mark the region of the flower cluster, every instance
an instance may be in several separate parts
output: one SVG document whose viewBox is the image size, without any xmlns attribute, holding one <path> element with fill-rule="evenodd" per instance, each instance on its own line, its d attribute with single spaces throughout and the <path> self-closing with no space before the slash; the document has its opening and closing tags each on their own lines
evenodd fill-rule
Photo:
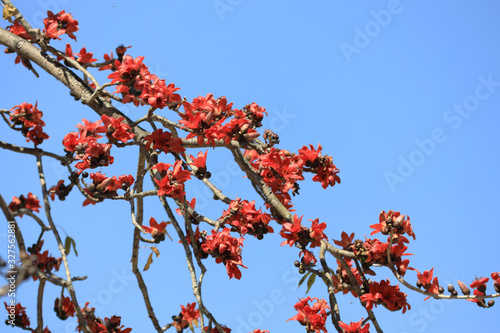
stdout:
<svg viewBox="0 0 500 333">
<path fill-rule="evenodd" d="M 182 202 L 184 202 L 184 197 L 185 193 L 184 188 L 184 182 L 190 179 L 190 172 L 182 169 L 182 163 L 179 159 L 174 163 L 172 171 L 168 169 L 173 166 L 168 163 L 158 163 L 151 168 L 157 170 L 162 180 L 155 179 L 155 181 L 159 187 L 158 192 L 158 196 L 167 196 L 176 199 L 178 199 Z"/>
<path fill-rule="evenodd" d="M 312 262 L 316 264 L 317 260 L 312 253 L 305 248 L 309 245 L 312 248 L 320 246 L 322 240 L 328 240 L 327 236 L 322 232 L 326 227 L 326 223 L 319 223 L 319 219 L 310 220 L 312 223 L 310 229 L 301 225 L 302 217 L 299 218 L 296 214 L 293 217 L 293 223 L 288 222 L 282 223 L 282 229 L 279 234 L 286 240 L 281 243 L 281 245 L 287 244 L 290 246 L 294 245 L 301 249 L 301 254 L 305 255 L 303 259 L 306 265 L 310 264 Z"/>
<path fill-rule="evenodd" d="M 215 99 L 212 94 L 207 94 L 206 97 L 200 96 L 194 99 L 192 103 L 184 102 L 183 105 L 185 112 L 181 114 L 182 118 L 179 122 L 184 125 L 185 129 L 191 132 L 186 138 L 197 137 L 197 141 L 200 145 L 205 144 L 205 138 L 210 144 L 215 145 L 215 140 L 223 140 L 227 145 L 233 140 L 241 142 L 251 141 L 259 136 L 255 129 L 260 125 L 265 109 L 253 102 L 252 106 L 248 105 L 242 110 L 232 109 L 232 103 L 227 103 L 226 97 L 222 97 Z M 223 123 L 231 117 L 234 117 L 225 124 Z"/>
<path fill-rule="evenodd" d="M 121 93 L 123 98 L 122 102 L 125 103 L 133 102 L 134 106 L 145 105 L 149 105 L 155 108 L 163 109 L 166 106 L 176 106 L 181 100 L 180 95 L 174 92 L 180 89 L 173 84 L 166 85 L 165 80 L 161 79 L 155 75 L 150 73 L 147 66 L 143 64 L 143 56 L 133 59 L 131 56 L 127 55 L 120 60 L 115 60 L 113 73 L 108 76 L 108 79 L 112 79 L 111 84 L 118 84 L 114 93 Z"/>
<path fill-rule="evenodd" d="M 89 134 L 86 130 L 81 130 L 78 132 L 71 132 L 66 135 L 63 140 L 63 144 L 67 153 L 67 156 L 72 156 L 75 152 L 77 160 L 78 159 L 82 160 L 76 164 L 75 167 L 81 170 L 106 166 L 113 163 L 114 159 L 110 154 L 111 144 L 98 143 L 96 140 L 102 136 Z"/>
<path fill-rule="evenodd" d="M 25 309 L 27 308 L 23 307 L 22 307 L 20 303 L 7 305 L 7 304 L 8 303 L 4 302 L 5 307 L 8 313 L 8 318 L 5 322 L 6 325 L 17 326 L 23 328 L 28 328 L 30 324 L 29 318 L 26 313 Z"/>
<path fill-rule="evenodd" d="M 26 137 L 26 142 L 32 141 L 36 145 L 40 144 L 49 137 L 42 129 L 45 125 L 44 121 L 42 120 L 43 112 L 37 109 L 37 102 L 34 106 L 31 104 L 25 102 L 15 106 L 9 111 L 13 112 L 10 115 L 10 119 L 13 123 L 14 129 L 20 130 L 22 134 Z"/>
<path fill-rule="evenodd" d="M 373 235 L 380 232 L 384 235 L 389 235 L 391 231 L 395 234 L 400 235 L 409 234 L 407 235 L 412 236 L 415 241 L 415 235 L 413 232 L 409 216 L 407 218 L 399 212 L 394 212 L 392 209 L 388 212 L 382 211 L 379 216 L 379 223 L 377 224 L 370 225 L 370 228 L 375 229 L 370 235 Z"/>
<path fill-rule="evenodd" d="M 312 180 L 321 183 L 323 188 L 325 189 L 329 186 L 333 186 L 337 183 L 341 182 L 340 178 L 338 175 L 339 171 L 333 162 L 333 158 L 327 155 L 323 157 L 321 153 L 322 147 L 319 143 L 317 151 L 312 144 L 309 148 L 303 145 L 303 149 L 299 149 L 299 156 L 302 161 L 303 165 L 303 170 L 307 172 L 316 173 Z"/>
<path fill-rule="evenodd" d="M 216 263 L 223 263 L 226 267 L 229 278 L 233 278 L 234 277 L 239 280 L 242 275 L 237 265 L 248 268 L 242 264 L 241 250 L 244 238 L 235 238 L 230 235 L 230 228 L 225 228 L 219 232 L 212 230 L 212 234 L 207 236 L 205 241 L 202 245 L 202 251 L 216 258 Z"/>
<path fill-rule="evenodd" d="M 9 204 L 9 208 L 11 212 L 15 212 L 19 210 L 20 209 L 27 209 L 38 212 L 41 207 L 39 203 L 39 199 L 34 195 L 30 192 L 29 192 L 27 196 L 21 195 L 19 197 L 13 196 L 12 202 Z M 24 214 L 18 214 L 21 218 Z"/>
<path fill-rule="evenodd" d="M 62 319 L 60 320 L 65 320 L 69 317 L 74 317 L 75 315 L 75 309 L 73 304 L 70 298 L 68 297 L 63 297 L 62 299 L 56 298 L 55 301 L 54 306 L 54 310 L 58 318 Z"/>
<path fill-rule="evenodd" d="M 360 240 L 356 240 L 353 245 L 353 252 L 362 263 L 362 266 L 365 272 L 375 276 L 372 270 L 371 272 L 370 266 L 375 265 L 382 265 L 387 266 L 388 262 L 387 251 L 389 246 L 389 242 L 382 242 L 377 239 L 367 239 L 363 242 Z M 397 243 L 393 243 L 390 249 L 390 256 L 392 264 L 395 265 L 400 275 L 404 276 L 409 264 L 409 259 L 402 260 L 402 256 L 412 255 L 404 252 L 409 248 L 404 245 L 404 241 L 408 241 L 402 236 L 400 236 Z"/>
<path fill-rule="evenodd" d="M 156 151 L 162 151 L 166 154 L 170 152 L 181 153 L 185 151 L 185 148 L 181 146 L 182 142 L 180 138 L 173 137 L 171 133 L 167 131 L 164 132 L 163 129 L 157 129 L 150 134 L 144 137 L 144 139 L 146 142 L 146 149 L 152 149 Z"/>
<path fill-rule="evenodd" d="M 74 20 L 71 14 L 65 12 L 65 10 L 63 10 L 58 13 L 54 15 L 52 11 L 47 11 L 48 17 L 43 20 L 44 26 L 43 33 L 50 39 L 56 39 L 61 40 L 60 35 L 67 34 L 68 36 L 76 41 L 76 37 L 73 33 L 79 30 L 78 25 L 78 21 Z"/>
<path fill-rule="evenodd" d="M 94 205 L 99 202 L 106 198 L 112 197 L 117 195 L 117 190 L 120 189 L 126 190 L 133 184 L 135 180 L 132 175 L 122 175 L 118 177 L 114 176 L 112 177 L 108 177 L 104 174 L 100 172 L 95 173 L 91 173 L 90 178 L 94 181 L 85 188 L 85 191 L 89 197 L 96 199 L 97 200 L 93 200 L 88 198 L 83 202 L 83 206 L 86 206 L 90 204 Z M 83 173 L 82 176 L 87 176 L 87 173 Z"/>
<path fill-rule="evenodd" d="M 86 321 L 88 326 L 92 332 L 99 333 L 107 333 L 111 332 L 116 333 L 129 333 L 133 330 L 130 328 L 124 328 L 124 325 L 121 325 L 121 317 L 114 315 L 110 318 L 105 317 L 104 321 L 100 318 L 95 316 L 95 308 L 88 307 L 89 303 L 88 301 L 81 310 L 84 317 Z M 81 332 L 80 324 L 76 329 Z"/>
<path fill-rule="evenodd" d="M 406 294 L 401 292 L 398 285 L 394 286 L 390 285 L 390 281 L 388 280 L 383 280 L 379 283 L 377 282 L 373 282 L 369 283 L 369 292 L 366 293 L 360 296 L 360 300 L 366 304 L 365 306 L 367 310 L 372 310 L 374 304 L 376 306 L 379 304 L 381 304 L 389 310 L 392 311 L 398 311 L 402 309 L 402 312 L 405 313 L 407 309 L 411 309 L 411 306 L 407 303 L 406 298 Z"/>
<path fill-rule="evenodd" d="M 274 231 L 269 224 L 271 220 L 271 214 L 265 213 L 260 209 L 257 212 L 255 205 L 255 201 L 249 202 L 246 200 L 237 199 L 230 203 L 228 210 L 224 211 L 221 219 L 226 221 L 225 222 L 232 226 L 233 231 L 236 231 L 242 235 L 248 234 L 252 235 L 260 240 L 263 239 L 264 235 L 268 233 L 273 233 Z"/>
<path fill-rule="evenodd" d="M 181 312 L 176 316 L 172 316 L 173 322 L 174 328 L 175 326 L 177 332 L 182 332 L 186 328 L 193 324 L 197 327 L 197 321 L 200 316 L 199 310 L 200 309 L 196 310 L 196 303 L 195 302 L 191 303 L 188 303 L 185 308 L 182 304 L 181 307 Z"/>
<path fill-rule="evenodd" d="M 263 180 L 271 189 L 282 203 L 288 208 L 292 207 L 290 194 L 288 193 L 291 189 L 294 195 L 298 194 L 299 188 L 298 181 L 304 180 L 302 169 L 302 161 L 298 156 L 287 151 L 278 149 L 273 147 L 265 154 L 259 155 L 254 151 L 246 151 L 245 156 L 255 170 L 257 170 Z"/>
<path fill-rule="evenodd" d="M 130 126 L 122 122 L 125 118 L 124 117 L 116 118 L 103 115 L 100 120 L 92 123 L 84 119 L 82 120 L 83 124 L 77 124 L 78 132 L 71 132 L 64 137 L 63 144 L 68 155 L 71 156 L 76 152 L 76 158 L 83 160 L 76 164 L 75 167 L 81 170 L 88 168 L 95 168 L 101 166 L 106 166 L 113 163 L 114 159 L 110 154 L 111 146 L 119 141 L 126 142 L 135 136 L 130 130 Z M 105 133 L 109 143 L 101 143 L 97 142 L 102 136 Z"/>
<path fill-rule="evenodd" d="M 32 265 L 37 267 L 41 272 L 49 273 L 53 270 L 58 271 L 62 261 L 61 257 L 56 259 L 56 258 L 49 255 L 49 251 L 45 250 L 42 254 L 41 249 L 43 245 L 44 241 L 42 238 L 38 243 L 34 244 L 30 247 L 28 247 L 28 251 L 31 256 L 31 261 Z M 32 275 L 33 280 L 36 281 L 38 276 Z"/>
<path fill-rule="evenodd" d="M 313 332 L 320 333 L 320 331 L 327 332 L 325 325 L 327 317 L 327 309 L 330 309 L 325 300 L 316 298 L 307 297 L 299 300 L 300 301 L 293 306 L 299 312 L 294 316 L 286 321 L 293 320 L 298 321 L 301 325 L 305 326 L 307 332 Z M 309 302 L 316 300 L 316 301 L 313 305 L 309 305 Z"/>
</svg>

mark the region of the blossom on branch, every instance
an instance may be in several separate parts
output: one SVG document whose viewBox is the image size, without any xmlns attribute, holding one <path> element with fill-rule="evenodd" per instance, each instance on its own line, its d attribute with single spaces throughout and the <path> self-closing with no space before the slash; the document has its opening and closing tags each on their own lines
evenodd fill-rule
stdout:
<svg viewBox="0 0 500 333">
<path fill-rule="evenodd" d="M 327 309 L 330 309 L 325 300 L 316 298 L 307 297 L 299 300 L 299 302 L 295 304 L 294 308 L 298 311 L 297 315 L 296 315 L 286 321 L 294 320 L 297 321 L 302 325 L 305 326 L 307 332 L 313 332 L 320 333 L 320 331 L 327 332 L 325 325 L 327 317 Z M 316 300 L 316 301 L 313 305 L 309 305 L 309 302 Z"/>
<path fill-rule="evenodd" d="M 223 263 L 226 267 L 229 278 L 235 278 L 239 280 L 242 275 L 238 267 L 248 268 L 242 264 L 241 249 L 243 245 L 244 238 L 235 238 L 230 235 L 230 228 L 225 228 L 219 232 L 212 230 L 212 234 L 206 237 L 206 242 L 202 246 L 202 251 L 209 254 L 216 259 L 216 263 Z"/>
<path fill-rule="evenodd" d="M 48 38 L 61 40 L 60 35 L 65 34 L 76 41 L 76 36 L 72 33 L 79 30 L 78 25 L 78 21 L 74 20 L 71 14 L 65 12 L 65 10 L 63 10 L 58 13 L 54 15 L 52 11 L 47 11 L 48 17 L 43 20 L 44 26 L 43 31 Z"/>
</svg>

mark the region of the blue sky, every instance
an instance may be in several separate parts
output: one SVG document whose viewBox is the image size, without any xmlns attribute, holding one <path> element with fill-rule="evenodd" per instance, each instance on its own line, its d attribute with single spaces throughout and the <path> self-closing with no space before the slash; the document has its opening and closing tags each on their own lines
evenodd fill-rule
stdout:
<svg viewBox="0 0 500 333">
<path fill-rule="evenodd" d="M 377 222 L 380 211 L 394 209 L 410 216 L 417 239 L 410 244 L 411 266 L 423 271 L 433 268 L 443 286 L 499 272 L 496 237 L 500 230 L 495 211 L 499 201 L 500 83 L 500 50 L 497 44 L 499 3 L 492 1 L 387 1 L 353 2 L 245 1 L 241 0 L 156 2 L 55 0 L 32 3 L 15 2 L 27 19 L 39 28 L 47 9 L 55 11 L 66 9 L 79 21 L 78 43 L 71 42 L 76 53 L 83 45 L 100 60 L 120 43 L 133 46 L 127 53 L 135 57 L 143 54 L 149 70 L 181 88 L 180 94 L 189 100 L 200 95 L 226 96 L 238 108 L 255 101 L 270 113 L 263 126 L 280 134 L 281 147 L 295 152 L 304 145 L 321 143 L 324 153 L 331 155 L 340 170 L 341 184 L 324 191 L 318 183 L 304 182 L 293 204 L 304 220 L 319 218 L 328 224 L 326 235 L 336 240 L 344 230 L 362 239 L 370 234 L 369 225 Z M 152 330 L 135 279 L 129 271 L 133 228 L 126 202 L 110 202 L 82 208 L 83 197 L 73 192 L 65 202 L 53 202 L 52 209 L 57 224 L 76 240 L 79 256 L 69 255 L 73 275 L 88 275 L 89 279 L 76 285 L 79 302 L 90 301 L 100 317 L 120 315 L 124 324 L 135 332 Z M 262 241 L 246 239 L 243 254 L 245 269 L 241 281 L 228 280 L 224 267 L 210 263 L 203 287 L 205 303 L 220 321 L 239 333 L 259 328 L 277 332 L 304 332 L 298 322 L 284 322 L 295 314 L 293 306 L 306 290 L 295 288 L 299 277 L 292 263 L 299 257 L 297 249 L 280 247 L 281 237 L 271 234 Z M 84 118 L 95 121 L 96 114 L 71 98 L 66 88 L 43 72 L 38 80 L 20 65 L 14 65 L 14 55 L 0 55 L 3 76 L 0 108 L 9 108 L 22 102 L 39 102 L 50 138 L 42 148 L 62 154 L 61 138 Z M 427 301 L 402 287 L 413 309 L 404 315 L 379 308 L 374 311 L 386 332 L 484 331 L 496 325 L 497 308 L 481 309 L 469 302 Z M 186 304 L 194 301 L 182 251 L 175 238 L 158 245 L 161 255 L 144 275 L 149 286 L 154 308 L 163 325 Z M 34 158 L 1 150 L 0 191 L 6 199 L 30 192 L 40 195 Z M 215 182 L 228 196 L 258 200 L 241 171 L 235 170 L 228 154 L 208 150 L 208 166 Z M 51 311 L 59 290 L 49 285 L 46 291 L 46 321 L 53 332 L 74 332 L 75 320 L 59 321 Z M 114 150 L 115 164 L 102 171 L 109 175 L 135 174 L 137 151 Z M 198 196 L 200 210 L 215 220 L 226 207 L 210 201 L 199 181 L 188 181 L 188 197 Z M 349 322 L 366 317 L 356 300 L 348 296 L 340 298 L 342 320 Z M 36 284 L 22 284 L 17 295 L 35 323 Z M 56 162 L 45 160 L 45 171 L 50 185 L 67 176 Z M 25 217 L 19 222 L 27 243 L 34 242 L 38 234 L 36 223 Z M 157 201 L 148 199 L 146 217 L 168 220 Z M 30 146 L 4 125 L 0 131 L 0 140 Z M 147 110 L 115 105 L 129 116 L 140 118 Z M 308 296 L 326 298 L 325 288 L 317 282 Z M 55 239 L 46 237 L 46 242 L 56 255 Z M 151 250 L 142 249 L 140 267 Z M 68 39 L 52 44 L 63 49 Z M 384 269 L 380 270 L 380 279 L 388 276 Z M 414 282 L 415 274 L 408 273 L 408 280 Z M 100 83 L 106 82 L 106 75 L 99 75 Z M 6 245 L 6 231 L 0 239 Z"/>
</svg>

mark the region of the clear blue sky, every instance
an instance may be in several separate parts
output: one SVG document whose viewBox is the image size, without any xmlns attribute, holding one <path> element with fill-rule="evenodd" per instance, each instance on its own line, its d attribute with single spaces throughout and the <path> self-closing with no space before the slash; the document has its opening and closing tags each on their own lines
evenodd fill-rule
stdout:
<svg viewBox="0 0 500 333">
<path fill-rule="evenodd" d="M 280 135 L 281 147 L 295 152 L 305 144 L 321 144 L 339 168 L 342 184 L 324 191 L 318 183 L 303 182 L 300 196 L 294 198 L 295 209 L 305 220 L 318 218 L 328 224 L 326 235 L 331 239 L 339 239 L 342 231 L 356 232 L 357 238 L 364 239 L 381 210 L 398 210 L 410 216 L 417 238 L 410 246 L 411 266 L 421 270 L 433 269 L 443 286 L 458 279 L 467 283 L 500 270 L 497 245 L 500 229 L 496 212 L 499 203 L 500 93 L 499 3 L 495 1 L 378 1 L 362 2 L 318 1 L 311 3 L 292 1 L 167 1 L 163 2 L 54 0 L 31 3 L 15 1 L 27 19 L 39 28 L 46 9 L 69 11 L 79 22 L 78 43 L 71 42 L 76 53 L 83 45 L 100 60 L 120 43 L 134 46 L 127 52 L 133 56 L 143 55 L 150 71 L 181 87 L 180 94 L 190 99 L 202 95 L 226 96 L 238 109 L 253 101 L 267 108 L 269 115 L 263 124 Z M 51 207 L 57 224 L 76 240 L 79 256 L 69 255 L 73 275 L 89 275 L 88 281 L 75 284 L 81 305 L 90 300 L 100 316 L 122 315 L 122 323 L 136 332 L 153 331 L 135 280 L 129 270 L 133 229 L 126 202 L 109 202 L 81 209 L 82 196 L 75 192 L 64 202 L 56 201 Z M 272 235 L 259 242 L 248 237 L 243 252 L 244 269 L 241 281 L 229 280 L 223 266 L 211 264 L 203 286 L 205 303 L 220 321 L 239 333 L 259 328 L 277 332 L 303 332 L 304 328 L 294 321 L 284 322 L 296 313 L 292 306 L 306 291 L 296 288 L 298 277 L 292 262 L 299 257 L 296 248 L 280 247 L 281 237 Z M 66 88 L 43 72 L 38 80 L 20 65 L 14 65 L 14 55 L 2 55 L 1 108 L 9 108 L 22 102 L 38 103 L 47 124 L 46 131 L 52 138 L 41 147 L 62 154 L 61 140 L 82 118 L 97 121 L 95 113 L 72 99 Z M 407 314 L 391 313 L 380 307 L 374 311 L 386 332 L 456 332 L 489 331 L 498 325 L 499 304 L 488 310 L 467 302 L 426 301 L 403 288 L 413 308 Z M 144 275 L 148 284 L 154 308 L 163 326 L 180 310 L 180 306 L 194 301 L 181 248 L 175 237 L 158 245 L 161 255 Z M 6 199 L 31 192 L 41 197 L 34 158 L 0 150 L 0 191 Z M 209 149 L 207 162 L 215 182 L 231 197 L 258 199 L 241 172 L 234 172 L 228 154 L 219 155 Z M 45 303 L 46 321 L 52 332 L 74 332 L 76 320 L 58 321 L 51 309 L 60 290 L 48 285 Z M 114 148 L 115 164 L 103 170 L 108 175 L 135 174 L 135 154 Z M 190 180 L 188 197 L 199 196 L 200 211 L 217 219 L 225 206 L 211 202 L 199 182 Z M 35 324 L 36 284 L 26 283 L 19 288 L 19 299 Z M 347 322 L 366 317 L 356 298 L 340 297 L 342 319 Z M 62 168 L 47 158 L 45 167 L 49 185 L 66 176 Z M 20 222 L 27 243 L 33 243 L 38 233 L 36 223 L 25 216 Z M 146 219 L 168 220 L 154 199 L 147 201 Z M 5 126 L 1 126 L 0 139 L 28 145 Z M 116 105 L 131 117 L 141 117 L 147 110 Z M 326 289 L 317 282 L 308 295 L 326 298 Z M 45 241 L 57 255 L 53 236 Z M 141 268 L 150 250 L 142 249 Z M 53 44 L 63 49 L 69 39 Z M 410 272 L 407 279 L 415 283 L 415 275 Z M 0 243 L 6 244 L 5 228 Z M 381 270 L 380 280 L 388 276 Z"/>
</svg>

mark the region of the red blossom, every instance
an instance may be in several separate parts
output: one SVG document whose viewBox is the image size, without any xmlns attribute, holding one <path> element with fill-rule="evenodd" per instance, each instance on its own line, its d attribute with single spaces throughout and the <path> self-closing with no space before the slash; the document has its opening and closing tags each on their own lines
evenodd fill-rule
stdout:
<svg viewBox="0 0 500 333">
<path fill-rule="evenodd" d="M 380 232 L 384 235 L 389 235 L 391 230 L 392 230 L 394 234 L 402 235 L 406 233 L 407 234 L 415 239 L 415 236 L 412 229 L 409 216 L 405 218 L 405 215 L 402 215 L 399 211 L 397 212 L 391 210 L 386 213 L 385 211 L 381 211 L 379 218 L 379 223 L 370 225 L 370 228 L 375 229 L 370 235 L 373 235 Z"/>
<path fill-rule="evenodd" d="M 207 158 L 208 148 L 203 155 L 202 151 L 198 152 L 197 157 L 190 155 L 191 161 L 193 162 L 189 164 L 197 168 L 195 175 L 195 176 L 200 179 L 206 178 L 210 178 L 210 173 L 208 172 L 207 174 L 206 160 Z"/>
<path fill-rule="evenodd" d="M 133 138 L 135 134 L 131 132 L 131 127 L 127 124 L 123 123 L 124 117 L 115 118 L 106 116 L 102 114 L 101 119 L 104 125 L 99 128 L 102 133 L 106 133 L 106 135 L 110 143 L 115 143 L 121 141 L 124 143 Z"/>
<path fill-rule="evenodd" d="M 159 225 L 157 222 L 152 216 L 149 221 L 150 227 L 144 226 L 141 227 L 147 232 L 150 233 L 155 240 L 159 242 L 164 240 L 165 238 L 165 232 L 164 232 L 167 225 L 167 223 L 162 221 Z"/>
<path fill-rule="evenodd" d="M 62 260 L 62 258 L 57 258 L 50 256 L 48 250 L 47 250 L 42 253 L 41 251 L 44 241 L 43 239 L 37 243 L 28 248 L 28 252 L 30 253 L 31 257 L 32 265 L 38 268 L 42 272 L 49 273 L 53 270 L 58 271 Z M 38 276 L 32 275 L 33 280 L 36 281 Z"/>
<path fill-rule="evenodd" d="M 122 175 L 118 177 L 115 176 L 109 177 L 99 171 L 99 172 L 90 174 L 90 178 L 94 181 L 88 185 L 88 187 L 84 189 L 89 197 L 95 198 L 99 201 L 101 201 L 105 198 L 113 197 L 118 195 L 117 190 L 121 189 L 126 190 L 135 182 L 133 175 Z M 95 205 L 97 202 L 88 198 L 83 202 L 83 206 L 86 206 L 90 204 Z"/>
<path fill-rule="evenodd" d="M 320 331 L 327 332 L 325 325 L 327 317 L 327 309 L 330 309 L 325 300 L 316 298 L 307 297 L 299 300 L 299 302 L 295 304 L 294 308 L 298 311 L 297 315 L 296 315 L 286 321 L 294 320 L 298 321 L 301 325 L 306 326 L 306 331 L 320 333 Z M 316 300 L 316 302 L 311 307 L 308 302 Z"/>
<path fill-rule="evenodd" d="M 343 231 L 341 235 L 341 241 L 334 241 L 335 244 L 342 247 L 345 250 L 350 250 L 355 234 L 353 233 L 349 236 Z"/>
<path fill-rule="evenodd" d="M 20 209 L 28 209 L 33 211 L 38 212 L 41 207 L 39 203 L 39 199 L 34 195 L 30 192 L 29 192 L 27 196 L 21 195 L 19 197 L 13 196 L 12 202 L 9 204 L 9 208 L 12 212 L 16 212 Z M 19 217 L 23 217 L 23 214 L 19 214 Z"/>
<path fill-rule="evenodd" d="M 158 193 L 159 196 L 167 196 L 175 199 L 179 199 L 183 203 L 185 194 L 184 189 L 184 182 L 190 178 L 190 172 L 182 169 L 182 162 L 179 160 L 173 164 L 173 170 L 168 170 L 172 166 L 171 164 L 159 163 L 155 165 L 152 169 L 157 169 L 160 174 L 162 178 L 161 180 L 155 179 L 156 182 L 159 188 Z"/>
<path fill-rule="evenodd" d="M 162 150 L 166 154 L 172 152 L 181 153 L 185 151 L 185 148 L 181 146 L 182 142 L 180 138 L 173 137 L 171 133 L 167 131 L 163 132 L 163 129 L 158 129 L 143 138 L 147 141 L 146 145 L 146 149 L 150 149 L 157 150 Z"/>
<path fill-rule="evenodd" d="M 203 252 L 207 253 L 216 259 L 216 263 L 223 263 L 226 267 L 229 278 L 235 278 L 239 280 L 242 275 L 238 267 L 248 268 L 242 264 L 241 252 L 241 248 L 243 245 L 243 238 L 235 238 L 230 235 L 230 228 L 225 228 L 219 232 L 212 230 L 212 235 L 207 235 L 205 244 L 202 244 L 202 248 Z"/>
<path fill-rule="evenodd" d="M 340 178 L 337 174 L 340 172 L 333 162 L 333 158 L 327 155 L 323 157 L 321 153 L 322 148 L 319 143 L 317 151 L 312 144 L 309 148 L 303 145 L 303 149 L 299 149 L 299 156 L 304 166 L 303 170 L 309 172 L 317 174 L 312 178 L 313 181 L 320 182 L 325 190 L 329 186 L 333 186 L 337 183 L 341 182 Z"/>
<path fill-rule="evenodd" d="M 43 31 L 48 38 L 61 40 L 59 36 L 66 33 L 68 36 L 76 41 L 76 36 L 72 33 L 79 30 L 78 25 L 78 21 L 74 20 L 71 14 L 67 13 L 63 10 L 62 11 L 54 15 L 51 11 L 47 11 L 48 18 L 43 19 L 44 27 Z"/>
<path fill-rule="evenodd" d="M 86 48 L 83 46 L 79 53 L 73 55 L 77 57 L 76 61 L 81 64 L 86 64 L 94 62 L 95 62 L 98 60 L 93 58 L 93 53 L 87 53 Z"/>
<path fill-rule="evenodd" d="M 22 307 L 20 303 L 14 304 L 10 303 L 8 306 L 6 302 L 4 302 L 5 307 L 9 315 L 9 319 L 5 321 L 7 325 L 12 324 L 12 326 L 16 326 L 24 328 L 28 328 L 30 325 L 29 317 L 27 315 L 25 309 L 27 308 L 23 307 Z"/>
<path fill-rule="evenodd" d="M 32 141 L 36 145 L 40 144 L 49 137 L 42 129 L 45 125 L 44 121 L 42 120 L 43 112 L 37 109 L 37 102 L 34 106 L 31 104 L 25 102 L 17 105 L 10 109 L 11 112 L 10 119 L 13 123 L 15 129 L 20 130 L 22 134 L 26 137 L 27 142 Z"/>
<path fill-rule="evenodd" d="M 326 223 L 319 223 L 319 219 L 310 220 L 312 223 L 310 228 L 303 227 L 301 224 L 302 217 L 299 218 L 295 213 L 293 219 L 293 223 L 288 222 L 282 223 L 282 230 L 280 231 L 280 235 L 287 240 L 285 240 L 280 244 L 283 245 L 287 244 L 290 246 L 297 244 L 301 250 L 305 249 L 308 245 L 312 248 L 320 246 L 322 240 L 328 240 L 327 236 L 322 232 L 326 227 Z"/>
<path fill-rule="evenodd" d="M 255 201 L 250 202 L 237 198 L 231 202 L 228 210 L 224 211 L 221 219 L 225 219 L 226 223 L 232 226 L 233 230 L 238 232 L 242 235 L 249 234 L 259 239 L 263 239 L 264 235 L 268 233 L 273 233 L 274 231 L 269 224 L 272 218 L 270 214 L 262 212 L 260 208 L 257 212 L 255 205 Z"/>
<path fill-rule="evenodd" d="M 71 297 L 65 297 L 61 300 L 58 298 L 55 299 L 54 307 L 54 311 L 56 312 L 57 317 L 61 319 L 61 320 L 65 320 L 69 317 L 74 317 L 76 312 L 73 304 L 70 298 Z"/>
<path fill-rule="evenodd" d="M 369 285 L 369 292 L 366 293 L 360 296 L 361 301 L 366 303 L 366 310 L 372 310 L 374 304 L 376 306 L 380 304 L 384 305 L 388 310 L 393 311 L 397 311 L 402 309 L 402 312 L 405 313 L 407 309 L 411 309 L 410 305 L 406 302 L 406 294 L 401 292 L 398 285 L 394 286 L 390 285 L 390 280 L 382 280 L 380 283 L 376 282 L 371 282 Z"/>
<path fill-rule="evenodd" d="M 181 311 L 179 315 L 173 323 L 174 326 L 177 330 L 177 332 L 182 332 L 182 330 L 188 327 L 189 327 L 190 323 L 196 322 L 200 316 L 199 309 L 198 310 L 194 309 L 196 308 L 196 302 L 192 302 L 194 303 L 188 303 L 185 308 L 182 304 L 181 307 Z"/>
</svg>

